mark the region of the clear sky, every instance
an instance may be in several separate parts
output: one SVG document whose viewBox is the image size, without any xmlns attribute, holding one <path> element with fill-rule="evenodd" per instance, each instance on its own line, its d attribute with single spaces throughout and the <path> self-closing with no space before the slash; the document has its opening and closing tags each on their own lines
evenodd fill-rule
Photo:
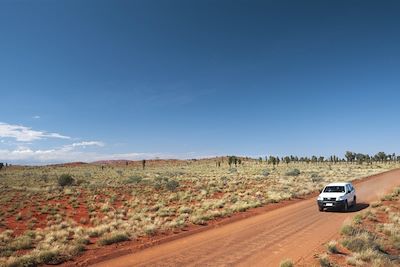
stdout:
<svg viewBox="0 0 400 267">
<path fill-rule="evenodd" d="M 400 1 L 187 1 L 147 1 L 0 0 L 0 161 L 15 163 L 42 163 L 66 161 L 91 161 L 101 159 L 137 159 L 158 157 L 187 158 L 229 154 L 255 156 L 295 154 L 299 155 L 342 155 L 347 150 L 365 153 L 400 152 L 399 134 L 400 130 Z"/>
</svg>

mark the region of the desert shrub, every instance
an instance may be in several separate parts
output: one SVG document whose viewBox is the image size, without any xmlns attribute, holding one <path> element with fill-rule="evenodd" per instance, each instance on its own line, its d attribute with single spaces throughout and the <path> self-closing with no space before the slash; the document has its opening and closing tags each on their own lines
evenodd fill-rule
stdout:
<svg viewBox="0 0 400 267">
<path fill-rule="evenodd" d="M 127 241 L 129 240 L 129 236 L 125 233 L 111 233 L 103 237 L 98 241 L 100 245 L 109 245 L 120 242 Z"/>
<path fill-rule="evenodd" d="M 266 169 L 262 171 L 262 175 L 265 177 L 266 177 L 271 173 L 267 170 L 269 169 Z"/>
<path fill-rule="evenodd" d="M 321 255 L 319 258 L 319 262 L 321 267 L 329 267 L 333 266 L 332 264 L 329 260 L 329 259 L 328 255 L 324 254 L 325 255 Z"/>
<path fill-rule="evenodd" d="M 229 173 L 237 173 L 237 168 L 230 168 L 229 171 Z"/>
<path fill-rule="evenodd" d="M 32 238 L 28 236 L 21 236 L 17 238 L 16 238 L 11 244 L 12 249 L 15 250 L 28 249 L 32 248 L 33 244 Z"/>
<path fill-rule="evenodd" d="M 43 264 L 59 264 L 65 261 L 66 259 L 66 257 L 61 256 L 59 252 L 55 250 L 50 250 L 48 251 L 43 251 L 38 254 L 36 258 L 37 262 Z"/>
<path fill-rule="evenodd" d="M 341 230 L 341 234 L 348 236 L 354 235 L 356 232 L 356 230 L 352 225 L 346 224 L 342 226 Z"/>
<path fill-rule="evenodd" d="M 356 214 L 358 215 L 354 216 L 353 221 L 354 224 L 360 224 L 362 223 L 363 215 L 361 214 Z"/>
<path fill-rule="evenodd" d="M 285 174 L 287 176 L 296 176 L 300 175 L 301 171 L 300 173 L 300 170 L 296 169 L 290 169 L 292 170 L 288 170 Z"/>
<path fill-rule="evenodd" d="M 85 245 L 81 244 L 77 244 L 75 245 L 71 248 L 69 252 L 71 256 L 75 257 L 76 256 L 80 255 L 86 250 Z"/>
<path fill-rule="evenodd" d="M 333 240 L 329 242 L 328 241 L 327 248 L 328 252 L 333 253 L 331 254 L 335 254 L 338 253 L 337 244 L 338 243 L 334 240 Z"/>
<path fill-rule="evenodd" d="M 156 233 L 157 229 L 157 227 L 155 225 L 151 224 L 152 225 L 147 225 L 144 230 L 144 231 L 146 234 L 147 235 L 154 235 Z"/>
<path fill-rule="evenodd" d="M 290 259 L 286 259 L 282 261 L 281 261 L 279 266 L 282 267 L 294 267 L 293 261 Z"/>
<path fill-rule="evenodd" d="M 191 213 L 192 211 L 193 210 L 189 207 L 187 206 L 183 206 L 179 208 L 178 211 L 180 213 Z"/>
<path fill-rule="evenodd" d="M 179 183 L 178 182 L 174 180 L 171 180 L 166 183 L 166 188 L 170 191 L 174 192 L 179 187 Z"/>
<path fill-rule="evenodd" d="M 71 175 L 67 174 L 63 174 L 59 176 L 58 180 L 58 184 L 63 187 L 65 186 L 69 186 L 73 184 L 74 182 L 74 180 Z"/>
<path fill-rule="evenodd" d="M 130 176 L 126 181 L 126 183 L 140 183 L 142 181 L 142 177 L 138 175 L 132 175 L 134 176 Z"/>
<path fill-rule="evenodd" d="M 317 174 L 316 173 L 312 173 L 314 174 L 311 174 L 311 181 L 314 183 L 320 182 L 324 180 L 324 179 Z"/>
<path fill-rule="evenodd" d="M 379 251 L 381 250 L 380 244 L 376 243 L 376 239 L 374 236 L 367 232 L 363 232 L 362 234 L 357 235 L 354 237 L 350 237 L 343 240 L 343 245 L 348 249 L 351 251 L 356 252 L 360 252 L 369 249 L 371 249 Z"/>
</svg>

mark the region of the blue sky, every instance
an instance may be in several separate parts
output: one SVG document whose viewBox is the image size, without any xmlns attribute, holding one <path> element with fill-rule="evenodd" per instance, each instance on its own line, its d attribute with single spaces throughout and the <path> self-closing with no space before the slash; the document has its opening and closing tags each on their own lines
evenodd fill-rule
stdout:
<svg viewBox="0 0 400 267">
<path fill-rule="evenodd" d="M 15 163 L 44 163 L 79 160 L 89 162 L 97 159 L 185 158 L 232 154 L 254 156 L 295 154 L 300 155 L 342 155 L 347 149 L 371 154 L 379 151 L 400 152 L 399 134 L 400 64 L 400 3 L 396 1 L 95 1 L 44 1 L 0 0 L 0 160 Z"/>
</svg>

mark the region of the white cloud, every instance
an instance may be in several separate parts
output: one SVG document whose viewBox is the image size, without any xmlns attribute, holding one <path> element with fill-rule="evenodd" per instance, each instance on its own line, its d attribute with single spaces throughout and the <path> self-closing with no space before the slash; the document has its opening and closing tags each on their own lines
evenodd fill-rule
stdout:
<svg viewBox="0 0 400 267">
<path fill-rule="evenodd" d="M 92 146 L 96 146 L 103 147 L 104 145 L 104 143 L 99 141 L 82 141 L 84 142 L 74 143 L 70 146 L 75 147 L 79 147 L 83 146 L 81 147 Z"/>
<path fill-rule="evenodd" d="M 30 127 L 28 127 L 20 125 L 14 125 L 0 122 L 0 137 L 3 138 L 13 138 L 20 142 L 27 142 L 48 138 L 70 139 L 70 137 L 66 136 L 56 133 L 50 133 L 43 131 L 32 130 Z"/>
<path fill-rule="evenodd" d="M 82 142 L 65 145 L 59 150 L 67 151 L 71 151 L 75 149 L 80 147 L 85 148 L 89 146 L 93 146 L 102 147 L 104 146 L 104 143 L 99 141 L 84 141 Z"/>
<path fill-rule="evenodd" d="M 163 158 L 171 158 L 171 155 L 169 155 L 158 153 L 133 153 L 111 154 L 106 154 L 95 152 L 80 151 L 72 149 L 71 146 L 65 146 L 57 149 L 39 150 L 35 150 L 25 147 L 19 147 L 13 150 L 0 150 L 0 161 L 24 163 L 33 164 L 39 164 L 56 163 L 77 161 L 90 162 L 102 160 L 115 160 L 119 159 L 130 160 L 149 159 L 153 159 L 158 157 Z"/>
<path fill-rule="evenodd" d="M 36 115 L 31 118 L 35 119 L 39 119 L 42 118 L 38 115 Z"/>
</svg>

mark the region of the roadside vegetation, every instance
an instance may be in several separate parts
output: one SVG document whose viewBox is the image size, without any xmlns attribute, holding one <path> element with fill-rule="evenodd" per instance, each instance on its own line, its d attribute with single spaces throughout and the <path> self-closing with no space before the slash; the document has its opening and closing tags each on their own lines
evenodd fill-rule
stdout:
<svg viewBox="0 0 400 267">
<path fill-rule="evenodd" d="M 339 240 L 332 240 L 326 244 L 326 253 L 319 256 L 319 262 L 321 266 L 400 266 L 400 187 L 394 190 L 391 194 L 382 197 L 381 201 L 371 203 L 370 207 L 365 211 L 356 215 L 351 222 L 344 224 L 341 230 L 341 236 Z"/>
<path fill-rule="evenodd" d="M 253 208 L 288 199 L 298 198 L 322 188 L 326 183 L 339 180 L 348 181 L 389 170 L 399 166 L 398 158 L 391 155 L 384 159 L 364 156 L 362 160 L 353 159 L 346 160 L 333 156 L 328 159 L 321 157 L 301 158 L 290 156 L 281 158 L 273 157 L 255 159 L 232 156 L 200 160 L 153 160 L 133 162 L 124 161 L 89 164 L 80 163 L 37 167 L 1 165 L 0 176 L 0 266 L 30 266 L 61 263 L 82 254 L 86 249 L 111 245 L 119 242 L 144 240 L 158 234 L 177 232 L 193 225 L 205 225 L 211 221 Z M 385 226 L 387 230 L 392 228 Z"/>
</svg>

